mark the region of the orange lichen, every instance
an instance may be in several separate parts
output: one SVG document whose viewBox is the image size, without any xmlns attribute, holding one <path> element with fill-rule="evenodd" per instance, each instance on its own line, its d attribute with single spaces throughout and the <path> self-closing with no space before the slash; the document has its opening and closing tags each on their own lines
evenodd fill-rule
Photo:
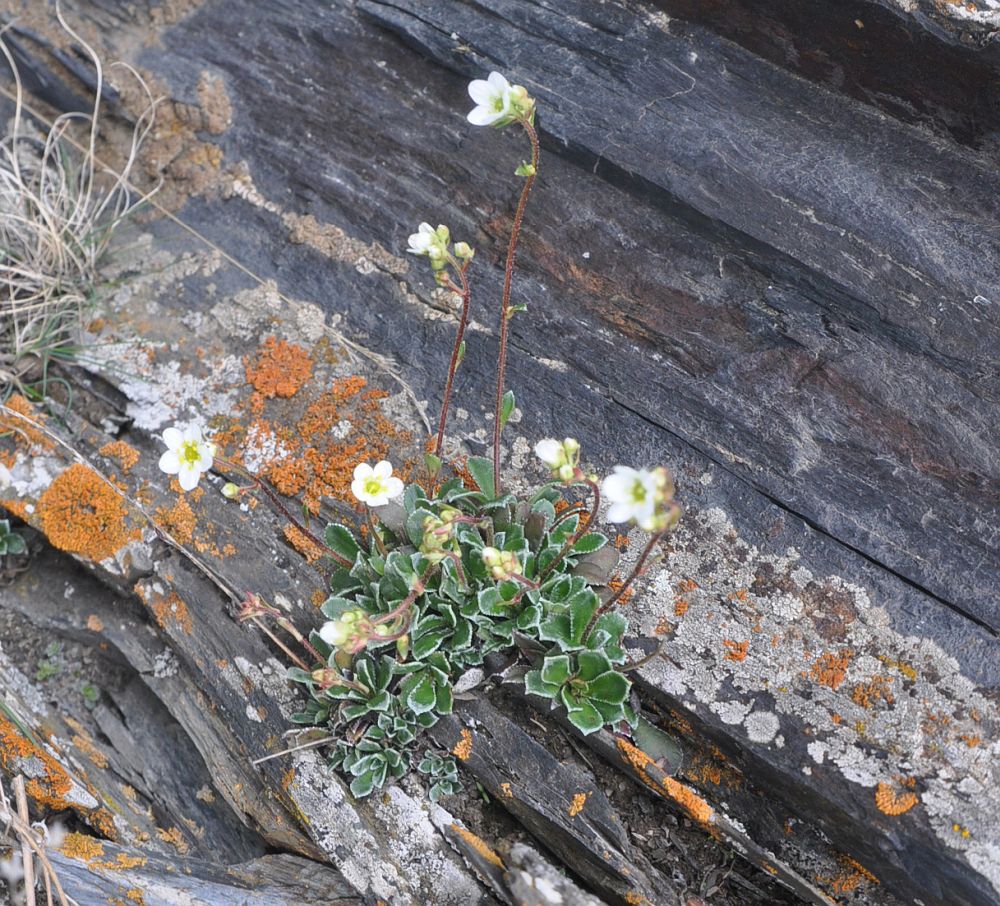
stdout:
<svg viewBox="0 0 1000 906">
<path fill-rule="evenodd" d="M 171 845 L 181 854 L 186 854 L 189 850 L 189 846 L 183 838 L 181 831 L 176 826 L 168 830 L 161 829 L 157 829 L 157 835 L 162 841 Z"/>
<path fill-rule="evenodd" d="M 842 867 L 839 873 L 832 878 L 822 877 L 817 879 L 822 883 L 828 885 L 832 893 L 839 895 L 845 895 L 853 893 L 864 881 L 875 885 L 879 884 L 878 879 L 860 863 L 844 853 L 837 857 Z"/>
<path fill-rule="evenodd" d="M 72 859 L 89 863 L 104 856 L 103 842 L 91 836 L 74 832 L 68 833 L 59 848 L 61 853 Z"/>
<path fill-rule="evenodd" d="M 24 763 L 30 761 L 39 762 L 45 778 L 33 777 L 26 784 L 26 791 L 39 806 L 57 811 L 68 807 L 65 798 L 72 788 L 72 780 L 63 766 L 47 751 L 25 737 L 15 725 L 0 715 L 0 764 L 8 773 L 15 775 L 22 772 Z"/>
<path fill-rule="evenodd" d="M 918 673 L 912 666 L 902 661 L 894 659 L 884 655 L 882 655 L 877 658 L 888 667 L 898 670 L 903 676 L 912 681 L 916 680 Z"/>
<path fill-rule="evenodd" d="M 728 650 L 725 656 L 725 660 L 736 662 L 743 662 L 747 656 L 750 642 L 747 640 L 738 642 L 728 639 L 724 639 L 723 644 Z"/>
<path fill-rule="evenodd" d="M 616 606 L 621 607 L 627 605 L 631 600 L 635 593 L 635 589 L 633 585 L 621 593 Z M 608 581 L 608 587 L 613 591 L 618 592 L 623 587 L 624 583 L 621 577 L 616 576 Z"/>
<path fill-rule="evenodd" d="M 502 782 L 500 787 L 505 797 L 509 798 L 513 798 L 513 794 L 510 782 Z"/>
<path fill-rule="evenodd" d="M 873 709 L 880 701 L 890 706 L 894 703 L 894 697 L 891 691 L 891 680 L 880 675 L 875 675 L 869 681 L 855 683 L 851 696 L 855 703 L 869 710 Z"/>
<path fill-rule="evenodd" d="M 126 891 L 126 899 L 140 906 L 145 906 L 145 902 L 143 894 L 141 890 L 137 888 L 131 888 Z"/>
<path fill-rule="evenodd" d="M 661 636 L 666 635 L 674 631 L 676 627 L 675 624 L 665 617 L 662 617 L 654 628 L 654 634 Z"/>
<path fill-rule="evenodd" d="M 124 441 L 118 440 L 107 443 L 98 450 L 100 455 L 117 460 L 124 472 L 129 472 L 138 462 L 140 458 L 140 452 Z"/>
<path fill-rule="evenodd" d="M 888 784 L 884 782 L 879 782 L 876 787 L 875 794 L 876 807 L 885 814 L 892 816 L 898 816 L 904 814 L 918 804 L 919 798 L 915 793 L 908 791 L 900 793 L 895 790 Z"/>
<path fill-rule="evenodd" d="M 635 890 L 630 890 L 625 893 L 624 900 L 630 906 L 643 906 L 650 903 L 647 897 L 639 891 Z"/>
<path fill-rule="evenodd" d="M 269 336 L 258 349 L 256 357 L 252 362 L 249 356 L 244 359 L 247 380 L 263 398 L 288 398 L 293 397 L 312 374 L 313 359 L 303 347 Z"/>
<path fill-rule="evenodd" d="M 320 609 L 327 599 L 327 593 L 322 589 L 315 589 L 310 596 L 310 602 L 316 607 Z"/>
<path fill-rule="evenodd" d="M 41 529 L 56 548 L 97 562 L 113 555 L 128 543 L 139 539 L 141 533 L 136 529 L 127 527 L 128 513 L 121 495 L 114 490 L 92 469 L 82 464 L 74 464 L 57 477 L 39 499 L 37 509 Z"/>
<path fill-rule="evenodd" d="M 810 670 L 810 675 L 815 682 L 829 687 L 834 690 L 838 689 L 845 679 L 846 673 L 854 653 L 848 649 L 843 649 L 838 653 L 828 652 L 816 659 Z"/>
<path fill-rule="evenodd" d="M 733 602 L 746 602 L 749 598 L 749 594 L 747 588 L 742 588 L 729 596 L 729 600 Z"/>
<path fill-rule="evenodd" d="M 160 627 L 166 629 L 168 619 L 172 622 L 186 634 L 190 635 L 193 629 L 193 622 L 186 605 L 175 592 L 147 603 L 157 622 Z"/>
<path fill-rule="evenodd" d="M 5 510 L 11 515 L 25 522 L 29 522 L 31 514 L 28 508 L 27 502 L 19 499 L 5 499 L 0 501 L 0 509 Z"/>
<path fill-rule="evenodd" d="M 678 592 L 682 594 L 686 594 L 697 590 L 699 587 L 698 583 L 692 579 L 688 578 L 682 580 L 678 585 Z"/>
<path fill-rule="evenodd" d="M 473 738 L 471 732 L 466 728 L 462 728 L 460 738 L 456 743 L 452 750 L 453 755 L 462 761 L 467 761 L 471 754 L 473 746 Z"/>
<path fill-rule="evenodd" d="M 690 605 L 687 599 L 679 597 L 675 599 L 674 606 L 674 615 L 679 617 L 683 616 L 688 612 Z"/>
<path fill-rule="evenodd" d="M 172 508 L 161 507 L 156 510 L 156 522 L 163 528 L 180 544 L 190 544 L 193 538 L 194 530 L 197 524 L 197 519 L 186 497 L 181 495 Z"/>
<path fill-rule="evenodd" d="M 288 768 L 282 776 L 281 783 L 282 789 L 287 792 L 290 788 L 295 778 L 295 772 L 294 768 Z"/>
<path fill-rule="evenodd" d="M 586 793 L 580 792 L 575 794 L 568 809 L 568 813 L 570 817 L 574 817 L 577 815 L 584 809 L 587 799 L 591 795 L 590 791 Z"/>
<path fill-rule="evenodd" d="M 6 412 L 0 412 L 0 437 L 10 434 L 15 438 L 15 442 L 31 447 L 40 447 L 44 449 L 53 449 L 54 443 L 40 428 L 33 425 L 44 426 L 45 419 L 24 396 L 15 393 L 3 404 L 16 415 Z"/>
<path fill-rule="evenodd" d="M 661 795 L 665 794 L 680 806 L 696 822 L 706 825 L 713 819 L 714 811 L 710 805 L 687 786 L 668 776 L 658 779 L 650 774 L 651 768 L 657 769 L 652 759 L 645 753 L 625 740 L 619 737 L 616 741 L 619 752 L 635 773 L 646 785 Z"/>
<path fill-rule="evenodd" d="M 503 861 L 495 851 L 484 841 L 474 833 L 456 823 L 452 823 L 449 828 L 459 836 L 486 861 L 501 869 L 505 868 Z"/>
<path fill-rule="evenodd" d="M 966 744 L 970 748 L 974 748 L 981 744 L 983 738 L 979 735 L 967 734 L 958 735 L 958 739 Z"/>
<path fill-rule="evenodd" d="M 324 549 L 297 527 L 289 524 L 284 527 L 283 532 L 285 537 L 296 550 L 303 555 L 308 563 L 313 563 L 320 559 L 325 553 Z"/>
<path fill-rule="evenodd" d="M 103 631 L 104 625 L 101 619 L 95 614 L 90 614 L 87 619 L 86 624 L 87 629 L 93 632 L 99 632 Z"/>
</svg>

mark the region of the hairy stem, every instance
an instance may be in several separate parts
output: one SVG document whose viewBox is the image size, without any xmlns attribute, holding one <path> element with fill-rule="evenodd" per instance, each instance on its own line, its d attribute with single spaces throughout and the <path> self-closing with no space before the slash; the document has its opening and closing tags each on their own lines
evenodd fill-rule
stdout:
<svg viewBox="0 0 1000 906">
<path fill-rule="evenodd" d="M 448 371 L 434 452 L 436 456 L 440 456 L 442 449 L 454 380 L 459 363 L 459 358 L 469 315 L 471 294 L 470 288 L 466 273 L 468 266 L 468 261 L 457 269 L 461 284 L 460 292 L 462 303 L 462 309 Z M 459 289 L 452 284 L 453 289 Z"/>
<path fill-rule="evenodd" d="M 539 577 L 539 585 L 549 575 L 587 531 L 596 521 L 601 502 L 600 487 L 596 482 L 590 479 L 584 479 L 590 487 L 594 499 L 587 521 L 581 519 L 577 529 L 564 545 L 556 557 L 543 571 Z"/>
<path fill-rule="evenodd" d="M 518 241 L 527 201 L 534 182 L 539 159 L 539 141 L 536 131 L 528 118 L 520 121 L 526 132 L 531 143 L 532 155 L 532 171 L 525 179 L 513 222 L 506 260 L 501 312 L 493 436 L 493 464 L 495 493 L 499 496 L 501 489 L 500 460 L 501 413 L 505 386 L 506 358 L 510 315 L 510 302 L 511 286 Z"/>
<path fill-rule="evenodd" d="M 644 571 L 643 567 L 650 555 L 666 534 L 668 530 L 661 530 L 652 536 L 638 559 L 629 575 L 612 597 L 599 608 L 596 615 L 604 614 L 616 604 L 633 583 Z"/>
<path fill-rule="evenodd" d="M 322 540 L 295 518 L 263 479 L 249 471 L 247 468 L 236 463 L 216 456 L 215 462 L 224 466 L 240 472 L 250 479 L 256 487 L 263 491 L 271 505 L 295 528 L 314 544 L 327 551 L 330 557 L 342 566 L 349 568 L 354 565 L 351 561 L 334 551 Z"/>
</svg>

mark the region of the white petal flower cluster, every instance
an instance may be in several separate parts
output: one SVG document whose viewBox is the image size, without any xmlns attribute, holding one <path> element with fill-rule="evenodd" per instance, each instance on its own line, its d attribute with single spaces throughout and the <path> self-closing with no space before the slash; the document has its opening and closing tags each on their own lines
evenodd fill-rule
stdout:
<svg viewBox="0 0 1000 906">
<path fill-rule="evenodd" d="M 469 84 L 468 93 L 476 105 L 467 116 L 470 123 L 479 126 L 491 126 L 502 127 L 512 122 L 530 117 L 534 107 L 534 103 L 523 86 L 510 84 L 502 74 L 494 71 L 490 73 L 486 80 L 474 80 Z"/>
<path fill-rule="evenodd" d="M 384 506 L 391 499 L 402 493 L 404 488 L 403 482 L 398 478 L 393 476 L 393 467 L 388 461 L 382 460 L 373 467 L 365 463 L 359 464 L 354 470 L 351 488 L 353 494 L 360 501 L 372 507 Z"/>
<path fill-rule="evenodd" d="M 562 441 L 546 438 L 536 444 L 534 450 L 537 457 L 550 469 L 552 476 L 567 484 L 575 480 L 579 460 L 580 444 L 575 438 L 566 438 Z"/>
<path fill-rule="evenodd" d="M 611 505 L 607 515 L 608 521 L 616 523 L 632 522 L 644 531 L 653 532 L 665 530 L 679 515 L 679 509 L 672 503 L 673 485 L 667 470 L 661 467 L 650 470 L 616 466 L 612 474 L 604 479 L 601 489 L 604 496 Z"/>
<path fill-rule="evenodd" d="M 193 426 L 182 431 L 174 427 L 169 428 L 164 431 L 162 438 L 168 449 L 162 455 L 159 461 L 159 468 L 168 475 L 176 475 L 181 488 L 185 491 L 193 490 L 198 484 L 201 474 L 211 469 L 217 446 L 204 438 L 200 427 Z"/>
</svg>

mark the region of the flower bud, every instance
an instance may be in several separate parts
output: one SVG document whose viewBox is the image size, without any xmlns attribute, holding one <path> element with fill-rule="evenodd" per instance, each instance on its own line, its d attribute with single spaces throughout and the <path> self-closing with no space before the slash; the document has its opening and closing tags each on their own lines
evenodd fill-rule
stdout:
<svg viewBox="0 0 1000 906">
<path fill-rule="evenodd" d="M 409 635 L 402 635 L 396 642 L 396 648 L 398 656 L 401 661 L 405 661 L 409 651 Z"/>
<path fill-rule="evenodd" d="M 464 261 L 469 261 L 474 257 L 475 251 L 467 242 L 459 242 L 454 245 L 454 253 L 457 258 Z"/>
<path fill-rule="evenodd" d="M 239 496 L 240 488 L 235 484 L 231 482 L 226 482 L 221 489 L 221 492 L 224 497 L 228 499 L 235 499 Z"/>
</svg>

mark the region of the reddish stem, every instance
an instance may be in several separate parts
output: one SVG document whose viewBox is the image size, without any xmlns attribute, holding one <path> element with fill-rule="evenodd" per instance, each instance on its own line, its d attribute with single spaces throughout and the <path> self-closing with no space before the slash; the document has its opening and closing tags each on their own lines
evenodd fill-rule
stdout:
<svg viewBox="0 0 1000 906">
<path fill-rule="evenodd" d="M 664 538 L 668 530 L 664 530 L 654 534 L 650 539 L 626 580 L 622 584 L 611 598 L 599 608 L 596 615 L 604 614 L 620 599 L 637 577 L 641 575 L 646 561 L 659 542 Z"/>
<path fill-rule="evenodd" d="M 513 222 L 506 261 L 501 310 L 501 314 L 493 436 L 493 464 L 495 493 L 499 495 L 501 490 L 500 455 L 501 416 L 505 384 L 506 359 L 510 314 L 509 309 L 512 279 L 519 235 L 529 194 L 533 185 L 539 160 L 539 143 L 537 134 L 531 122 L 527 118 L 520 121 L 526 132 L 531 143 L 532 153 L 532 172 L 526 177 Z"/>
<path fill-rule="evenodd" d="M 459 364 L 459 357 L 469 317 L 471 293 L 466 273 L 469 263 L 465 262 L 458 270 L 461 283 L 462 310 L 448 371 L 434 452 L 439 457 L 441 453 L 455 375 Z M 454 289 L 459 289 L 451 284 Z"/>
<path fill-rule="evenodd" d="M 294 517 L 262 478 L 250 472 L 247 468 L 236 463 L 216 456 L 215 463 L 232 468 L 245 474 L 259 489 L 263 491 L 274 508 L 294 527 L 308 539 L 321 548 L 328 551 L 329 556 L 342 566 L 350 568 L 354 565 L 351 561 L 329 548 L 325 541 L 319 538 Z"/>
<path fill-rule="evenodd" d="M 556 567 L 594 523 L 597 517 L 601 501 L 600 488 L 596 482 L 587 478 L 583 478 L 590 487 L 594 497 L 594 501 L 590 511 L 589 517 L 585 523 L 581 518 L 578 528 L 571 537 L 567 540 L 557 556 L 543 571 L 538 580 L 540 585 Z"/>
</svg>

